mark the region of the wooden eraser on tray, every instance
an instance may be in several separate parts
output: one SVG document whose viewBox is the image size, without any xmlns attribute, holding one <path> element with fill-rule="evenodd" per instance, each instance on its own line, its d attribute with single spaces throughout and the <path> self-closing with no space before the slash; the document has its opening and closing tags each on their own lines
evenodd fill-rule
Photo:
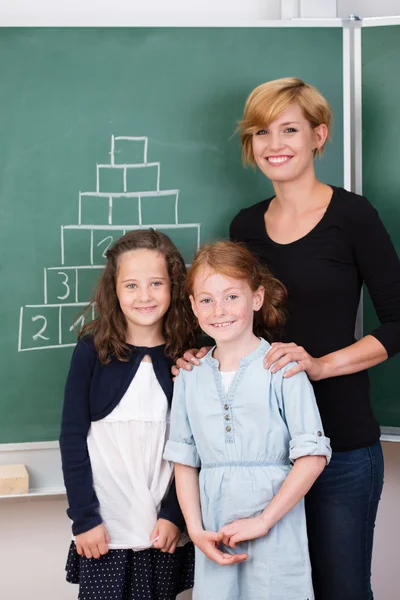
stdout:
<svg viewBox="0 0 400 600">
<path fill-rule="evenodd" d="M 27 494 L 29 489 L 29 476 L 25 465 L 21 464 L 17 465 L 0 465 L 0 496 L 19 494 Z"/>
</svg>

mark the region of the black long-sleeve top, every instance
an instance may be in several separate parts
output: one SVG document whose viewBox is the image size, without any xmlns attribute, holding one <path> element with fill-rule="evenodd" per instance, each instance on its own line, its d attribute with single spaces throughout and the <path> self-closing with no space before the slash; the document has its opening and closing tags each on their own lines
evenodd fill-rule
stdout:
<svg viewBox="0 0 400 600">
<path fill-rule="evenodd" d="M 355 322 L 362 284 L 366 284 L 381 325 L 370 334 L 380 341 L 390 357 L 400 351 L 400 263 L 390 238 L 376 211 L 366 198 L 332 186 L 333 196 L 323 217 L 307 235 L 289 244 L 277 244 L 266 233 L 264 217 L 272 198 L 266 200 L 240 211 L 231 223 L 230 234 L 232 240 L 244 242 L 288 289 L 288 317 L 281 341 L 294 342 L 302 346 L 314 357 L 320 357 L 348 346 L 355 342 Z M 379 439 L 380 430 L 370 405 L 368 372 L 364 370 L 353 374 L 333 377 L 312 383 L 323 422 L 326 435 L 330 437 L 333 450 L 344 451 L 370 446 Z"/>
<path fill-rule="evenodd" d="M 122 362 L 113 357 L 106 366 L 100 362 L 92 337 L 88 334 L 79 341 L 74 351 L 66 384 L 60 436 L 60 446 L 63 472 L 69 506 L 67 513 L 73 522 L 72 530 L 75 535 L 82 533 L 100 524 L 102 520 L 99 510 L 99 503 L 94 490 L 91 465 L 87 445 L 87 437 L 91 423 L 104 418 L 117 406 L 127 390 L 144 356 L 149 355 L 152 359 L 155 375 L 171 405 L 173 390 L 171 368 L 173 361 L 164 354 L 165 345 L 150 348 L 129 346 L 131 353 L 129 362 Z M 183 531 L 184 519 L 178 502 L 174 480 L 162 502 L 158 517 L 171 521 Z"/>
</svg>

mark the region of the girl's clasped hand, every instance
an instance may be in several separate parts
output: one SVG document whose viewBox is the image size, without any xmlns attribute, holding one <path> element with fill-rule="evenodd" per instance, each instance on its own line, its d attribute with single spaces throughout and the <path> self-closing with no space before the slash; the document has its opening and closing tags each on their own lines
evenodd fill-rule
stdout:
<svg viewBox="0 0 400 600">
<path fill-rule="evenodd" d="M 243 542 L 255 539 L 267 535 L 269 528 L 264 517 L 260 515 L 256 517 L 239 519 L 224 526 L 217 532 L 206 531 L 202 530 L 192 536 L 192 540 L 195 544 L 208 558 L 221 565 L 229 565 L 247 560 L 248 554 L 244 552 L 239 554 L 233 554 L 225 552 L 223 546 L 230 548 L 235 549 Z"/>
<path fill-rule="evenodd" d="M 89 559 L 94 558 L 100 558 L 100 556 L 107 554 L 110 541 L 110 537 L 106 529 L 103 524 L 101 524 L 89 530 L 77 535 L 75 540 L 77 553 L 81 556 L 84 556 Z"/>
<path fill-rule="evenodd" d="M 243 542 L 256 539 L 263 536 L 267 535 L 269 528 L 265 520 L 262 515 L 257 516 L 257 517 L 238 519 L 220 529 L 219 534 L 222 535 L 222 543 L 225 545 L 235 549 L 237 545 Z"/>
<path fill-rule="evenodd" d="M 225 552 L 223 546 L 234 549 L 243 542 L 255 539 L 263 536 L 267 534 L 269 529 L 261 515 L 257 517 L 236 520 L 229 524 L 223 527 L 217 532 L 206 531 L 202 530 L 192 536 L 192 540 L 195 544 L 207 557 L 220 565 L 229 565 L 246 561 L 249 556 L 246 552 L 235 554 Z"/>
<path fill-rule="evenodd" d="M 191 532 L 191 538 L 195 545 L 211 560 L 222 566 L 226 565 L 226 566 L 245 561 L 248 557 L 248 553 L 237 554 L 233 554 L 223 551 L 221 544 L 225 543 L 224 540 L 224 535 L 222 531 L 218 532 L 214 532 L 205 530 L 200 530 L 197 532 Z"/>
<path fill-rule="evenodd" d="M 153 541 L 153 548 L 172 554 L 174 553 L 178 542 L 181 536 L 181 532 L 179 528 L 170 521 L 160 518 L 157 522 L 150 536 L 150 540 Z"/>
</svg>

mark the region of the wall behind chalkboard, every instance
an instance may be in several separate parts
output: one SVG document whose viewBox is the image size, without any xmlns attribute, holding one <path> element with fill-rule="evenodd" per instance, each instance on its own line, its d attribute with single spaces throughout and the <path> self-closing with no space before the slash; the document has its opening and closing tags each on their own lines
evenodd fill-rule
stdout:
<svg viewBox="0 0 400 600">
<path fill-rule="evenodd" d="M 1 304 L 0 397 L 0 443 L 51 440 L 58 436 L 63 387 L 75 338 L 70 328 L 80 304 L 88 301 L 104 260 L 103 253 L 108 244 L 127 229 L 141 225 L 164 225 L 189 262 L 198 244 L 227 234 L 230 220 L 240 208 L 266 198 L 271 191 L 263 175 L 241 168 L 239 137 L 232 137 L 248 94 L 258 84 L 277 77 L 298 76 L 317 86 L 332 104 L 335 116 L 333 139 L 317 168 L 320 178 L 335 185 L 343 185 L 343 143 L 342 32 L 340 28 L 257 28 L 7 29 L 0 30 L 0 240 Z"/>
</svg>

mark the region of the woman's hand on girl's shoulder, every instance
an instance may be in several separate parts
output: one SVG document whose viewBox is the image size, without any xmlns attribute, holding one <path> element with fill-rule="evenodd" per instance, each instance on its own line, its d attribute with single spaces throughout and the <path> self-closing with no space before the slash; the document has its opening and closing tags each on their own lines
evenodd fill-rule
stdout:
<svg viewBox="0 0 400 600">
<path fill-rule="evenodd" d="M 270 349 L 264 357 L 264 367 L 274 373 L 281 369 L 291 362 L 299 363 L 284 373 L 283 377 L 288 378 L 302 371 L 306 372 L 310 380 L 317 381 L 325 377 L 324 370 L 324 364 L 321 358 L 314 358 L 301 346 L 299 346 L 293 342 L 289 343 L 273 342 Z"/>
<path fill-rule="evenodd" d="M 181 531 L 175 524 L 168 520 L 159 518 L 150 536 L 150 540 L 154 540 L 153 544 L 153 548 L 172 554 L 174 553 L 178 542 L 181 536 Z"/>
<path fill-rule="evenodd" d="M 94 558 L 100 558 L 100 556 L 105 555 L 108 551 L 108 546 L 110 542 L 110 537 L 104 525 L 101 524 L 83 533 L 76 535 L 75 539 L 76 549 L 78 554 L 89 559 Z"/>
<path fill-rule="evenodd" d="M 174 378 L 178 376 L 181 368 L 188 371 L 192 370 L 193 366 L 197 366 L 200 364 L 200 360 L 207 354 L 211 347 L 202 347 L 200 350 L 195 348 L 189 350 L 184 353 L 183 357 L 179 358 L 176 363 L 171 370 Z"/>
</svg>

